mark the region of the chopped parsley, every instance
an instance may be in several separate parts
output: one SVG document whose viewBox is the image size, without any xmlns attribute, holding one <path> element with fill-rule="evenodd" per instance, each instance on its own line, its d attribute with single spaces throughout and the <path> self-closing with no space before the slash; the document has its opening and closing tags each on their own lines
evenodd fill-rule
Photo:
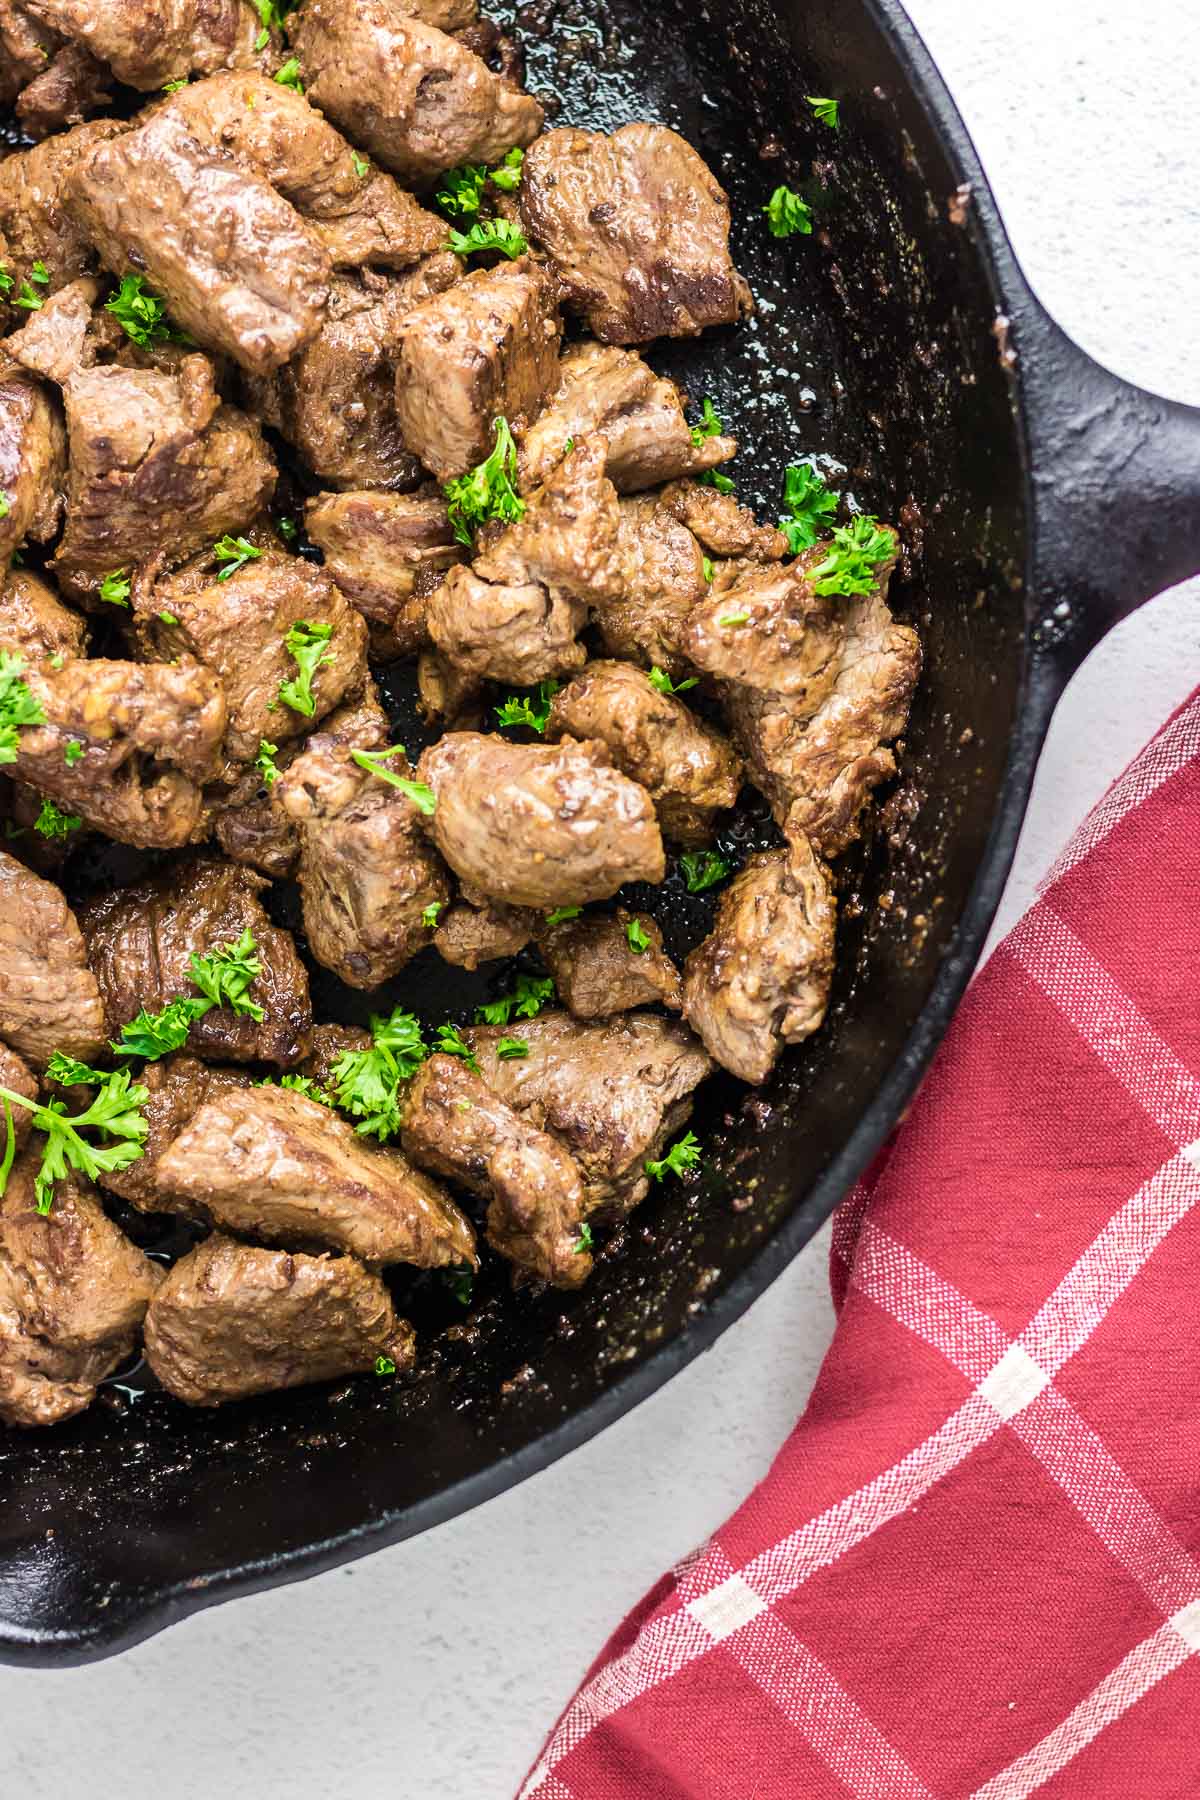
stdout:
<svg viewBox="0 0 1200 1800">
<path fill-rule="evenodd" d="M 534 700 L 511 696 L 494 709 L 501 727 L 525 726 L 540 735 L 544 735 L 552 707 L 553 697 L 561 685 L 557 680 L 550 678 L 539 683 Z"/>
<path fill-rule="evenodd" d="M 443 902 L 434 901 L 428 904 L 422 912 L 421 924 L 428 929 L 435 929 L 438 924 L 440 914 L 443 908 Z"/>
<path fill-rule="evenodd" d="M 165 610 L 160 610 L 157 616 L 163 622 L 173 626 L 179 626 L 179 620 L 177 616 L 170 612 Z"/>
<path fill-rule="evenodd" d="M 695 894 L 702 892 L 716 885 L 730 874 L 730 865 L 718 854 L 712 851 L 686 852 L 680 856 L 680 866 L 684 876 L 688 892 Z"/>
<path fill-rule="evenodd" d="M 794 234 L 810 235 L 813 230 L 810 207 L 802 198 L 786 185 L 779 185 L 773 192 L 767 204 L 763 209 L 767 216 L 769 229 L 772 235 L 778 238 L 784 238 Z"/>
<path fill-rule="evenodd" d="M 276 521 L 276 527 L 280 536 L 289 547 L 293 546 L 299 537 L 298 528 L 294 520 L 287 516 L 281 516 Z"/>
<path fill-rule="evenodd" d="M 816 543 L 821 532 L 837 509 L 840 497 L 827 487 L 821 477 L 808 462 L 788 466 L 785 475 L 783 504 L 786 512 L 779 518 L 779 528 L 785 535 L 790 553 L 794 555 Z"/>
<path fill-rule="evenodd" d="M 817 120 L 835 130 L 839 128 L 840 123 L 839 112 L 839 103 L 836 99 L 827 97 L 805 96 L 807 102 L 812 109 Z"/>
<path fill-rule="evenodd" d="M 81 740 L 71 739 L 64 748 L 64 761 L 67 767 L 73 767 L 83 758 L 85 751 L 85 745 Z"/>
<path fill-rule="evenodd" d="M 328 646 L 334 628 L 328 623 L 315 624 L 302 619 L 291 626 L 284 639 L 285 648 L 297 663 L 297 676 L 280 684 L 277 697 L 292 710 L 308 718 L 314 717 L 316 706 L 312 683 L 319 667 L 333 659 Z"/>
<path fill-rule="evenodd" d="M 279 772 L 275 762 L 278 746 L 268 740 L 260 739 L 259 749 L 254 763 L 262 776 L 264 784 L 270 789 L 278 778 Z"/>
<path fill-rule="evenodd" d="M 248 562 L 261 558 L 263 551 L 251 543 L 243 535 L 234 538 L 226 534 L 214 544 L 212 553 L 215 560 L 223 565 L 217 576 L 218 581 L 228 580 Z"/>
<path fill-rule="evenodd" d="M 508 151 L 501 164 L 491 170 L 490 179 L 493 185 L 502 191 L 508 193 L 515 191 L 521 180 L 524 152 L 521 147 L 514 147 Z"/>
<path fill-rule="evenodd" d="M 695 478 L 700 484 L 714 487 L 719 492 L 723 494 L 733 493 L 734 485 L 732 479 L 715 469 L 708 469 Z"/>
<path fill-rule="evenodd" d="M 99 597 L 101 601 L 127 609 L 130 604 L 131 581 L 127 568 L 119 568 L 104 576 L 99 586 Z"/>
<path fill-rule="evenodd" d="M 647 679 L 661 693 L 671 695 L 680 693 L 698 685 L 698 677 L 692 677 L 676 683 L 668 673 L 656 665 L 649 672 Z M 712 579 L 710 574 L 707 578 Z"/>
<path fill-rule="evenodd" d="M 424 816 L 432 816 L 436 811 L 436 796 L 426 784 L 415 782 L 398 774 L 382 765 L 392 757 L 405 754 L 405 745 L 394 745 L 382 751 L 357 750 L 352 752 L 352 760 L 362 768 L 401 791 Z"/>
<path fill-rule="evenodd" d="M 10 293 L 13 285 L 13 279 L 11 275 L 8 271 L 6 265 L 0 263 L 0 294 L 6 294 Z"/>
<path fill-rule="evenodd" d="M 97 1088 L 90 1105 L 80 1113 L 69 1117 L 65 1103 L 57 1097 L 40 1104 L 6 1087 L 0 1087 L 6 1127 L 5 1153 L 0 1169 L 0 1195 L 5 1191 L 16 1145 L 10 1106 L 15 1104 L 30 1112 L 34 1129 L 45 1134 L 41 1163 L 34 1181 L 36 1211 L 47 1216 L 52 1209 L 55 1184 L 73 1170 L 93 1181 L 102 1173 L 122 1170 L 140 1157 L 148 1126 L 140 1109 L 149 1096 L 146 1087 L 131 1085 L 130 1072 L 124 1069 L 105 1074 L 55 1052 L 46 1068 L 48 1078 L 68 1086 L 86 1082 Z M 83 1131 L 98 1131 L 102 1140 L 98 1143 L 83 1136 Z"/>
<path fill-rule="evenodd" d="M 534 1018 L 554 996 L 554 981 L 550 978 L 538 978 L 520 974 L 516 978 L 514 991 L 495 1001 L 478 1007 L 475 1015 L 479 1021 L 493 1025 L 507 1025 L 514 1015 L 519 1018 Z"/>
<path fill-rule="evenodd" d="M 370 163 L 356 152 L 352 152 L 352 165 L 355 173 L 360 179 L 364 179 L 370 172 Z"/>
<path fill-rule="evenodd" d="M 513 1037 L 503 1037 L 497 1042 L 496 1053 L 499 1060 L 514 1060 L 528 1057 L 530 1053 L 529 1044 L 524 1040 Z"/>
<path fill-rule="evenodd" d="M 291 89 L 301 95 L 304 91 L 301 78 L 300 64 L 297 58 L 291 56 L 274 76 L 275 82 Z"/>
<path fill-rule="evenodd" d="M 44 304 L 44 296 L 39 295 L 30 284 L 29 280 L 22 280 L 17 297 L 10 303 L 16 308 L 32 311 L 41 309 Z"/>
<path fill-rule="evenodd" d="M 442 177 L 443 185 L 435 195 L 436 204 L 450 217 L 475 219 L 479 213 L 483 191 L 488 178 L 488 172 L 484 165 L 465 164 L 451 169 Z"/>
<path fill-rule="evenodd" d="M 281 31 L 284 19 L 296 4 L 296 0 L 254 0 L 262 28 L 256 40 L 255 50 L 260 52 L 267 46 L 272 30 Z"/>
<path fill-rule="evenodd" d="M 870 594 L 878 584 L 877 566 L 890 560 L 895 555 L 895 536 L 871 516 L 860 515 L 847 526 L 837 528 L 832 535 L 832 546 L 826 558 L 811 571 L 814 593 L 821 596 L 848 596 Z"/>
<path fill-rule="evenodd" d="M 630 919 L 626 926 L 626 936 L 630 949 L 637 955 L 643 954 L 651 947 L 651 938 L 639 921 L 636 917 Z"/>
<path fill-rule="evenodd" d="M 582 911 L 582 907 L 578 905 L 555 908 L 545 915 L 545 922 L 547 926 L 553 926 L 579 916 Z"/>
<path fill-rule="evenodd" d="M 470 1304 L 473 1292 L 473 1272 L 468 1266 L 443 1270 L 443 1279 L 455 1299 L 462 1305 L 466 1306 Z"/>
<path fill-rule="evenodd" d="M 51 668 L 57 671 L 62 669 L 66 660 L 64 654 L 60 652 L 54 652 L 48 660 Z"/>
<path fill-rule="evenodd" d="M 327 1108 L 333 1109 L 336 1104 L 331 1094 L 312 1077 L 288 1073 L 277 1078 L 267 1077 L 254 1085 L 261 1086 L 278 1086 L 284 1089 L 297 1092 Z"/>
<path fill-rule="evenodd" d="M 717 624 L 724 628 L 735 628 L 740 627 L 748 623 L 751 615 L 746 610 L 742 609 L 737 611 L 717 616 Z"/>
<path fill-rule="evenodd" d="M 0 489 L 0 519 L 8 517 L 11 512 L 11 507 L 10 498 L 6 490 Z"/>
<path fill-rule="evenodd" d="M 50 799 L 44 799 L 40 813 L 35 823 L 35 830 L 48 839 L 65 839 L 81 827 L 83 822 L 80 816 L 64 813 Z"/>
<path fill-rule="evenodd" d="M 164 84 L 162 91 L 165 94 L 171 94 L 179 91 L 189 86 L 189 80 L 186 76 Z M 266 33 L 261 33 L 255 49 L 261 49 L 266 41 Z"/>
<path fill-rule="evenodd" d="M 516 446 L 507 419 L 500 416 L 494 419 L 495 446 L 488 457 L 465 475 L 453 479 L 444 485 L 450 522 L 456 540 L 468 546 L 472 544 L 474 531 L 487 520 L 496 519 L 510 523 L 521 519 L 525 512 L 525 503 L 516 490 L 517 457 Z"/>
<path fill-rule="evenodd" d="M 451 229 L 446 247 L 463 258 L 476 253 L 499 252 L 511 260 L 525 254 L 528 248 L 527 240 L 517 226 L 504 218 L 498 217 L 486 220 L 477 220 L 466 233 Z"/>
<path fill-rule="evenodd" d="M 660 1183 L 669 1172 L 681 1178 L 684 1173 L 697 1167 L 700 1161 L 699 1141 L 690 1130 L 685 1136 L 676 1142 L 661 1160 L 647 1160 L 644 1165 L 646 1173 Z"/>
<path fill-rule="evenodd" d="M 400 1129 L 399 1086 L 413 1075 L 428 1054 L 417 1018 L 397 1006 L 386 1019 L 374 1014 L 371 1019 L 372 1047 L 359 1051 L 348 1050 L 339 1055 L 331 1068 L 331 1084 L 339 1107 L 360 1121 L 355 1128 L 362 1135 L 373 1135 L 382 1141 Z"/>
<path fill-rule="evenodd" d="M 116 1054 L 154 1060 L 182 1047 L 194 1022 L 215 1007 L 224 1006 L 261 1022 L 264 1015 L 261 1005 L 249 998 L 249 990 L 262 969 L 252 931 L 247 927 L 236 940 L 203 955 L 192 953 L 188 976 L 198 995 L 177 997 L 153 1015 L 143 1008 L 137 1017 L 123 1026 L 120 1038 L 109 1045 Z"/>
<path fill-rule="evenodd" d="M 44 710 L 23 679 L 24 660 L 19 656 L 0 648 L 0 765 L 16 763 L 18 753 L 18 732 L 21 727 L 45 723 Z"/>
<path fill-rule="evenodd" d="M 380 1354 L 376 1359 L 374 1366 L 374 1373 L 381 1377 L 394 1375 L 396 1371 L 396 1364 L 393 1358 Z"/>
<path fill-rule="evenodd" d="M 711 585 L 714 577 L 714 565 L 710 557 L 706 554 L 702 556 L 702 573 L 704 581 L 707 585 Z"/>
<path fill-rule="evenodd" d="M 707 439 L 721 434 L 723 430 L 722 422 L 717 414 L 709 397 L 705 396 L 702 405 L 701 419 L 698 424 L 691 427 L 691 438 L 694 446 L 701 447 Z"/>
<path fill-rule="evenodd" d="M 459 1027 L 451 1024 L 445 1024 L 438 1027 L 437 1040 L 433 1047 L 434 1052 L 462 1059 L 466 1066 L 474 1073 L 479 1074 L 479 1066 L 474 1052 L 469 1044 L 463 1039 Z"/>
<path fill-rule="evenodd" d="M 594 1247 L 593 1235 L 589 1224 L 585 1221 L 580 1223 L 574 1254 L 583 1254 L 591 1252 Z"/>
<path fill-rule="evenodd" d="M 144 277 L 135 273 L 128 273 L 122 277 L 119 288 L 105 303 L 105 309 L 113 315 L 131 340 L 140 346 L 147 347 L 154 343 L 173 340 L 187 342 L 186 337 L 172 326 L 167 317 L 167 302 L 144 288 Z"/>
<path fill-rule="evenodd" d="M 30 279 L 39 285 L 46 286 L 50 284 L 50 274 L 44 262 L 40 259 L 34 261 L 32 265 Z"/>
</svg>

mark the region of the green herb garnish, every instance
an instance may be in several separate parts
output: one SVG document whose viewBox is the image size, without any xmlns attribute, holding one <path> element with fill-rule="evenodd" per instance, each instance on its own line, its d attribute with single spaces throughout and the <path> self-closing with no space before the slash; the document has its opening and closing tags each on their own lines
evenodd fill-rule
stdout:
<svg viewBox="0 0 1200 1800">
<path fill-rule="evenodd" d="M 805 96 L 807 102 L 813 110 L 817 120 L 836 130 L 840 126 L 839 103 L 836 99 L 827 97 Z"/>
<path fill-rule="evenodd" d="M 524 726 L 541 735 L 545 732 L 552 706 L 553 698 L 561 685 L 556 679 L 550 678 L 539 683 L 534 700 L 511 696 L 494 709 L 501 727 Z"/>
<path fill-rule="evenodd" d="M 696 1168 L 700 1161 L 699 1141 L 690 1130 L 682 1139 L 678 1140 L 660 1161 L 649 1160 L 644 1163 L 645 1172 L 660 1183 L 669 1172 L 681 1178 L 686 1171 Z"/>
<path fill-rule="evenodd" d="M 364 179 L 370 172 L 370 163 L 356 152 L 352 152 L 352 165 L 355 173 L 360 179 Z"/>
<path fill-rule="evenodd" d="M 436 798 L 431 788 L 426 785 L 401 776 L 383 765 L 392 757 L 405 755 L 404 745 L 394 745 L 382 751 L 352 750 L 352 760 L 367 772 L 376 776 L 404 793 L 423 815 L 432 817 L 436 810 Z"/>
<path fill-rule="evenodd" d="M 476 1013 L 477 1020 L 494 1025 L 507 1025 L 514 1015 L 519 1018 L 534 1018 L 554 996 L 554 981 L 550 978 L 537 978 L 521 974 L 517 976 L 513 992 L 495 1001 L 479 1007 Z"/>
<path fill-rule="evenodd" d="M 453 168 L 442 177 L 443 185 L 435 195 L 436 204 L 451 218 L 475 218 L 479 213 L 482 195 L 488 176 L 486 166 L 466 164 Z"/>
<path fill-rule="evenodd" d="M 33 1127 L 47 1136 L 40 1167 L 33 1183 L 37 1213 L 48 1216 L 53 1204 L 55 1184 L 73 1170 L 94 1181 L 101 1173 L 119 1171 L 140 1157 L 148 1127 L 140 1109 L 149 1096 L 145 1086 L 132 1086 L 128 1069 L 104 1074 L 55 1053 L 47 1068 L 47 1077 L 72 1085 L 81 1081 L 95 1082 L 97 1091 L 89 1106 L 81 1113 L 68 1117 L 65 1104 L 55 1097 L 43 1105 L 5 1087 L 0 1087 L 6 1123 L 6 1144 L 3 1164 L 0 1168 L 0 1195 L 4 1192 L 12 1165 L 14 1145 L 11 1105 L 16 1104 L 31 1113 Z M 81 1135 L 84 1130 L 100 1132 L 102 1142 L 92 1142 Z"/>
<path fill-rule="evenodd" d="M 267 740 L 261 739 L 255 765 L 262 775 L 264 784 L 270 789 L 278 778 L 279 772 L 275 762 L 278 746 Z"/>
<path fill-rule="evenodd" d="M 318 668 L 332 660 L 332 654 L 328 647 L 333 628 L 329 623 L 314 624 L 302 619 L 290 627 L 284 639 L 285 647 L 297 663 L 298 675 L 280 684 L 277 697 L 294 711 L 310 718 L 315 715 L 316 703 L 312 686 Z"/>
<path fill-rule="evenodd" d="M 832 533 L 832 546 L 827 557 L 811 571 L 814 594 L 821 596 L 850 596 L 870 594 L 878 586 L 877 567 L 895 555 L 894 534 L 872 517 L 862 514 L 847 526 L 838 528 Z"/>
<path fill-rule="evenodd" d="M 734 486 L 732 479 L 715 469 L 708 469 L 695 478 L 699 484 L 711 486 L 721 493 L 726 494 L 733 492 Z"/>
<path fill-rule="evenodd" d="M 186 336 L 173 327 L 167 317 L 167 301 L 144 289 L 144 279 L 140 274 L 128 273 L 122 277 L 119 288 L 105 303 L 105 309 L 113 315 L 131 340 L 140 346 L 147 347 L 153 343 L 173 340 L 187 342 Z"/>
<path fill-rule="evenodd" d="M 646 952 L 651 946 L 651 938 L 637 918 L 631 918 L 626 925 L 626 936 L 630 949 L 636 954 L 640 955 Z"/>
<path fill-rule="evenodd" d="M 455 1299 L 465 1307 L 470 1304 L 473 1292 L 473 1273 L 469 1267 L 443 1270 L 443 1279 Z"/>
<path fill-rule="evenodd" d="M 372 1047 L 362 1051 L 345 1051 L 335 1060 L 329 1076 L 339 1107 L 361 1122 L 355 1127 L 359 1134 L 376 1136 L 381 1142 L 400 1129 L 399 1086 L 414 1074 L 428 1053 L 418 1020 L 398 1006 L 387 1018 L 371 1016 Z"/>
<path fill-rule="evenodd" d="M 438 1027 L 436 1042 L 433 1047 L 433 1052 L 460 1058 L 472 1072 L 479 1074 L 478 1061 L 470 1045 L 463 1039 L 459 1027 L 448 1023 Z"/>
<path fill-rule="evenodd" d="M 504 192 L 514 192 L 519 185 L 522 172 L 524 149 L 514 146 L 506 155 L 501 164 L 492 169 L 490 179 L 493 185 Z"/>
<path fill-rule="evenodd" d="M 64 746 L 64 762 L 67 767 L 75 767 L 85 754 L 85 745 L 81 740 L 73 739 Z"/>
<path fill-rule="evenodd" d="M 100 600 L 119 607 L 128 608 L 130 604 L 131 580 L 126 568 L 120 568 L 109 573 L 103 577 L 98 591 Z"/>
<path fill-rule="evenodd" d="M 469 472 L 446 483 L 443 490 L 448 503 L 449 520 L 456 540 L 469 546 L 478 527 L 492 518 L 511 523 L 524 517 L 525 503 L 516 490 L 517 457 L 516 446 L 507 419 L 498 416 L 493 422 L 496 443 L 489 456 Z"/>
<path fill-rule="evenodd" d="M 391 1357 L 380 1354 L 376 1359 L 374 1366 L 374 1373 L 381 1377 L 394 1375 L 396 1371 L 396 1363 Z"/>
<path fill-rule="evenodd" d="M 16 763 L 18 754 L 18 733 L 21 727 L 45 723 L 44 710 L 23 679 L 24 661 L 19 655 L 0 649 L 0 765 Z"/>
<path fill-rule="evenodd" d="M 499 252 L 511 260 L 525 254 L 528 248 L 527 240 L 517 226 L 504 218 L 498 217 L 486 220 L 477 220 L 466 233 L 451 229 L 446 247 L 463 258 L 476 253 Z"/>
<path fill-rule="evenodd" d="M 545 915 L 545 922 L 547 926 L 553 926 L 579 916 L 582 911 L 582 907 L 578 905 L 555 908 Z"/>
<path fill-rule="evenodd" d="M 591 1252 L 594 1247 L 593 1235 L 589 1224 L 585 1221 L 580 1224 L 574 1251 L 575 1254 L 583 1254 Z"/>
<path fill-rule="evenodd" d="M 155 1060 L 184 1046 L 192 1024 L 215 1006 L 224 1006 L 260 1021 L 264 1018 L 263 1008 L 247 996 L 250 987 L 261 971 L 256 942 L 249 927 L 234 942 L 218 947 L 208 955 L 191 954 L 188 977 L 199 992 L 196 996 L 179 996 L 153 1015 L 143 1008 L 136 1018 L 124 1025 L 119 1040 L 113 1040 L 110 1047 L 116 1054 Z"/>
<path fill-rule="evenodd" d="M 717 616 L 717 624 L 724 628 L 735 628 L 740 627 L 748 623 L 750 619 L 750 613 L 743 609 L 737 611 Z"/>
<path fill-rule="evenodd" d="M 80 816 L 64 813 L 50 799 L 44 799 L 41 810 L 34 827 L 38 832 L 48 839 L 65 839 L 81 827 L 83 822 Z"/>
<path fill-rule="evenodd" d="M 529 1044 L 524 1040 L 513 1037 L 503 1037 L 497 1042 L 496 1053 L 499 1060 L 514 1060 L 528 1057 L 530 1053 Z"/>
<path fill-rule="evenodd" d="M 218 581 L 228 580 L 248 562 L 261 558 L 263 551 L 251 543 L 243 536 L 234 538 L 227 534 L 213 545 L 212 556 L 223 565 L 217 576 Z"/>
<path fill-rule="evenodd" d="M 303 94 L 304 90 L 301 79 L 300 65 L 298 59 L 294 57 L 288 59 L 274 76 L 275 82 L 291 89 L 299 94 Z"/>
<path fill-rule="evenodd" d="M 722 422 L 717 414 L 709 397 L 705 396 L 702 405 L 701 419 L 698 424 L 691 427 L 691 438 L 694 446 L 701 447 L 707 439 L 721 434 L 723 430 Z"/>
<path fill-rule="evenodd" d="M 698 685 L 698 678 L 692 677 L 676 683 L 669 674 L 658 666 L 653 666 L 646 679 L 660 692 L 669 695 L 675 695 Z"/>
<path fill-rule="evenodd" d="M 189 85 L 188 77 L 183 77 L 164 84 L 162 91 L 165 94 L 171 94 L 180 91 Z M 262 33 L 255 49 L 260 49 L 264 46 L 266 39 L 266 34 Z"/>
<path fill-rule="evenodd" d="M 696 894 L 714 886 L 730 874 L 730 866 L 723 857 L 712 851 L 687 852 L 680 856 L 680 866 L 683 872 L 688 892 Z"/>
<path fill-rule="evenodd" d="M 789 552 L 794 555 L 816 543 L 829 518 L 836 512 L 840 497 L 827 487 L 821 477 L 809 463 L 788 466 L 785 474 L 784 493 L 785 514 L 779 518 L 779 528 L 786 535 Z"/>
<path fill-rule="evenodd" d="M 444 903 L 435 901 L 430 903 L 423 909 L 421 922 L 426 929 L 435 929 L 438 924 L 440 915 Z"/>
<path fill-rule="evenodd" d="M 810 235 L 813 230 L 810 207 L 802 198 L 787 186 L 781 185 L 775 189 L 763 211 L 767 214 L 769 230 L 776 238 L 784 238 L 794 234 Z"/>
</svg>

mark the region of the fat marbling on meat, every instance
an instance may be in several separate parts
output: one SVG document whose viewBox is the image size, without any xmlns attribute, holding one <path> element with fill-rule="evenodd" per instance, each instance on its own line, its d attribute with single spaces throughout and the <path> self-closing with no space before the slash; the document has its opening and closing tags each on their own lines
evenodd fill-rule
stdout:
<svg viewBox="0 0 1200 1800">
<path fill-rule="evenodd" d="M 216 1232 L 174 1265 L 159 1289 L 145 1319 L 145 1356 L 154 1374 L 168 1392 L 193 1406 L 214 1406 L 255 1395 L 374 1369 L 382 1358 L 398 1372 L 406 1371 L 415 1359 L 415 1335 L 410 1325 L 398 1317 L 383 1281 L 354 1258 L 305 1255 L 247 1245 Z"/>
</svg>

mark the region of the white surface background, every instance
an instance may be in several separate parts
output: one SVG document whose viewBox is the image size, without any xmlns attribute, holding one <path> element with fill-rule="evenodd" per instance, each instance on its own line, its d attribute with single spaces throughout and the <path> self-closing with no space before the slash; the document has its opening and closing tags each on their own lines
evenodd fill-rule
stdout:
<svg viewBox="0 0 1200 1800">
<path fill-rule="evenodd" d="M 0 1795 L 17 1800 L 426 1800 L 508 1800 L 575 1682 L 611 1627 L 663 1569 L 713 1529 L 763 1473 L 804 1403 L 831 1331 L 823 1234 L 737 1326 L 659 1395 L 567 1460 L 464 1519 L 349 1568 L 203 1614 L 111 1663 L 61 1673 L 0 1671 Z M 1200 404 L 1200 127 L 1197 123 L 1200 16 L 1192 0 L 1096 0 L 911 0 L 910 10 L 957 96 L 1026 269 L 1048 305 L 1085 347 L 1129 378 Z M 1151 604 L 1110 637 L 1075 680 L 1051 732 L 1002 918 L 1010 925 L 1071 829 L 1154 728 L 1200 679 L 1200 582 Z"/>
</svg>

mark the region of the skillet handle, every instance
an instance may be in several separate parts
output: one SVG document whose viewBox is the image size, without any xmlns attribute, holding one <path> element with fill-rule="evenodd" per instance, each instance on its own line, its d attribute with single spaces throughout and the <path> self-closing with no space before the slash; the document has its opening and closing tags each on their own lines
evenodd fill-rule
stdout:
<svg viewBox="0 0 1200 1800">
<path fill-rule="evenodd" d="M 1035 593 L 1038 607 L 1037 640 L 1069 677 L 1108 630 L 1152 596 L 1200 571 L 1200 410 L 1134 387 L 1096 362 L 1071 340 L 1028 290 L 998 335 L 1025 398 L 1033 495 Z"/>
</svg>

